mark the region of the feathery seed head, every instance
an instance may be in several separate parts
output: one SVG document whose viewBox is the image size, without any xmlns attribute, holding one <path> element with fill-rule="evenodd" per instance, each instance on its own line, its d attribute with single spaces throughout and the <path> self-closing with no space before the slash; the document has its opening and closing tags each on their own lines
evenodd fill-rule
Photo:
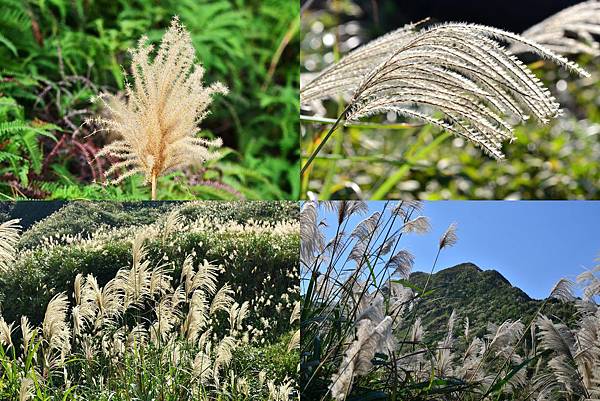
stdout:
<svg viewBox="0 0 600 401">
<path fill-rule="evenodd" d="M 458 238 L 456 234 L 456 223 L 452 223 L 441 237 L 439 243 L 439 248 L 440 250 L 446 247 L 450 247 L 455 245 L 458 240 Z"/>
<path fill-rule="evenodd" d="M 31 400 L 34 396 L 34 382 L 31 378 L 27 377 L 25 377 L 21 379 L 19 392 L 19 401 L 27 401 Z"/>
<path fill-rule="evenodd" d="M 402 231 L 406 233 L 411 233 L 424 234 L 430 232 L 431 226 L 428 218 L 424 216 L 419 216 L 407 222 L 406 222 L 402 228 Z"/>
<path fill-rule="evenodd" d="M 346 92 L 354 94 L 345 114 L 347 124 L 365 117 L 390 112 L 437 126 L 470 141 L 496 159 L 503 159 L 502 143 L 514 139 L 513 129 L 514 121 L 521 122 L 533 114 L 542 124 L 559 115 L 559 105 L 546 88 L 522 62 L 503 47 L 501 42 L 517 43 L 567 69 L 583 76 L 588 75 L 581 67 L 531 40 L 499 29 L 473 24 L 447 23 L 416 31 L 410 26 L 387 34 L 354 51 L 335 64 L 325 70 L 301 89 L 301 103 L 305 104 Z M 435 112 L 441 112 L 444 118 L 438 118 Z"/>
<path fill-rule="evenodd" d="M 8 346 L 8 347 L 12 346 L 12 334 L 14 322 L 9 325 L 6 322 L 3 317 L 0 316 L 0 343 L 4 346 Z"/>
<path fill-rule="evenodd" d="M 47 307 L 42 326 L 43 333 L 44 337 L 48 343 L 51 350 L 65 350 L 70 348 L 70 329 L 67 320 L 67 313 L 69 305 L 67 295 L 61 292 L 52 298 Z"/>
<path fill-rule="evenodd" d="M 566 278 L 561 278 L 554 286 L 550 293 L 550 297 L 557 299 L 564 302 L 569 302 L 574 300 L 575 298 L 573 294 L 573 289 L 574 283 Z"/>
<path fill-rule="evenodd" d="M 538 43 L 550 50 L 559 54 L 589 54 L 593 56 L 600 56 L 600 47 L 594 37 L 600 32 L 600 2 L 596 0 L 585 1 L 565 9 L 551 16 L 523 32 L 521 36 Z M 526 46 L 512 45 L 511 50 L 515 52 L 523 52 L 527 51 Z"/>
<path fill-rule="evenodd" d="M 20 219 L 13 219 L 0 224 L 0 272 L 1 272 L 9 268 L 11 263 L 15 260 L 15 247 L 19 239 L 19 235 L 21 228 L 20 224 Z"/>
<path fill-rule="evenodd" d="M 134 79 L 134 86 L 127 86 L 127 99 L 123 100 L 113 94 L 100 97 L 111 117 L 92 120 L 104 129 L 119 134 L 122 138 L 107 145 L 96 156 L 110 156 L 119 160 L 105 174 L 114 178 L 110 182 L 117 183 L 137 173 L 142 173 L 148 182 L 165 173 L 179 168 L 217 158 L 219 154 L 209 149 L 222 146 L 222 139 L 208 140 L 197 137 L 198 125 L 208 114 L 206 110 L 216 93 L 227 94 L 227 88 L 219 82 L 207 87 L 203 85 L 204 68 L 195 63 L 195 50 L 188 32 L 175 16 L 164 35 L 154 59 L 149 61 L 154 47 L 145 44 L 148 38 L 141 38 L 136 49 L 131 50 L 132 60 L 131 72 Z"/>
</svg>

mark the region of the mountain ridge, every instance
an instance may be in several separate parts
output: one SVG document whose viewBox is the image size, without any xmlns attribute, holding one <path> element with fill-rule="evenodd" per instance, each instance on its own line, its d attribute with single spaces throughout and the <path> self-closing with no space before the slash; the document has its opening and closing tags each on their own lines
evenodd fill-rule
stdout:
<svg viewBox="0 0 600 401">
<path fill-rule="evenodd" d="M 498 280 L 519 291 L 526 297 L 530 300 L 540 300 L 532 297 L 519 287 L 514 285 L 501 273 L 495 269 L 484 269 L 480 267 L 475 263 L 469 261 L 467 262 L 459 263 L 459 264 L 444 268 L 433 273 L 435 276 L 435 274 L 444 272 L 451 273 L 461 269 L 472 269 L 476 272 L 483 273 L 492 276 L 497 276 Z M 411 278 L 414 274 L 418 276 L 422 274 L 426 276 L 430 273 L 423 271 L 415 271 L 411 273 Z"/>
<path fill-rule="evenodd" d="M 468 317 L 472 332 L 479 336 L 485 335 L 488 323 L 500 324 L 506 320 L 515 320 L 520 319 L 527 324 L 535 315 L 545 300 L 532 299 L 528 294 L 518 287 L 514 286 L 498 270 L 484 270 L 472 262 L 466 262 L 437 271 L 432 274 L 429 280 L 428 289 L 433 291 L 422 300 L 419 308 L 422 321 L 429 338 L 436 339 L 445 332 L 449 316 L 455 309 L 460 320 Z M 571 305 L 565 304 L 550 299 L 542 312 L 549 316 L 556 316 L 567 321 L 571 319 L 575 308 Z M 410 283 L 420 288 L 424 287 L 429 274 L 424 272 L 413 272 L 408 279 Z"/>
</svg>

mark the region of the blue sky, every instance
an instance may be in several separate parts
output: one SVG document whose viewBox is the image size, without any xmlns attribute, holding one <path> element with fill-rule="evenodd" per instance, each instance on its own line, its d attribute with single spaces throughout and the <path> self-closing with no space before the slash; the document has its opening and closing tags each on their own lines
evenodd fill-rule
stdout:
<svg viewBox="0 0 600 401">
<path fill-rule="evenodd" d="M 423 215 L 429 217 L 433 229 L 426 235 L 410 235 L 402 238 L 400 246 L 415 255 L 415 270 L 430 271 L 437 249 L 439 238 L 453 221 L 457 223 L 458 242 L 454 247 L 443 249 L 435 271 L 464 262 L 473 262 L 484 270 L 491 269 L 499 271 L 515 286 L 519 287 L 534 298 L 545 298 L 556 282 L 562 277 L 573 278 L 586 269 L 595 266 L 595 260 L 600 254 L 600 202 L 596 201 L 437 201 L 424 203 Z M 382 208 L 384 202 L 368 202 L 371 213 Z M 329 230 L 333 230 L 335 223 L 331 222 Z M 357 222 L 365 217 L 354 218 Z"/>
</svg>

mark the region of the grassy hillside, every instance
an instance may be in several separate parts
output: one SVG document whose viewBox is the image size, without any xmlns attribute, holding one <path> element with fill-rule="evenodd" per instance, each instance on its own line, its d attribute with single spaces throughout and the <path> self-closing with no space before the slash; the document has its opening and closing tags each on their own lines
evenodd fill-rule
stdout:
<svg viewBox="0 0 600 401">
<path fill-rule="evenodd" d="M 125 400 L 220 400 L 239 401 L 288 400 L 296 394 L 295 379 L 300 356 L 295 350 L 300 337 L 297 321 L 300 309 L 298 266 L 299 241 L 298 206 L 295 202 L 256 202 L 104 203 L 74 202 L 36 222 L 20 237 L 18 228 L 9 224 L 1 227 L 0 240 L 7 263 L 0 267 L 0 400 L 88 400 L 92 401 Z M 45 205 L 29 203 L 30 210 L 46 212 Z M 18 207 L 9 209 L 7 215 L 20 215 Z"/>
</svg>

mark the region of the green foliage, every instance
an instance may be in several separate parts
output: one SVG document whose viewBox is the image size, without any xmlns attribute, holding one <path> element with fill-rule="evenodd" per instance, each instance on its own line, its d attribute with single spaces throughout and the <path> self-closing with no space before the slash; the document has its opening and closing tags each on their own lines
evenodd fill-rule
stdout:
<svg viewBox="0 0 600 401">
<path fill-rule="evenodd" d="M 163 177 L 158 196 L 162 199 L 264 199 L 297 198 L 299 193 L 297 130 L 299 76 L 298 71 L 298 4 L 284 0 L 224 0 L 110 1 L 56 0 L 49 2 L 29 0 L 0 0 L 0 160 L 0 193 L 9 198 L 92 199 L 149 199 L 149 192 L 137 176 L 117 187 L 103 187 L 102 173 L 107 162 L 94 160 L 95 151 L 108 139 L 100 134 L 89 138 L 90 128 L 81 126 L 82 122 L 99 111 L 88 100 L 100 90 L 115 92 L 123 89 L 123 68 L 129 68 L 128 50 L 144 34 L 154 43 L 159 40 L 173 15 L 178 15 L 190 31 L 200 61 L 205 66 L 207 82 L 222 81 L 231 89 L 230 95 L 215 102 L 201 128 L 206 135 L 223 137 L 226 148 L 221 159 L 203 168 Z M 8 122 L 14 122 L 8 142 L 6 130 Z M 6 116 L 7 107 L 20 115 Z"/>
<path fill-rule="evenodd" d="M 74 201 L 66 204 L 59 210 L 45 218 L 23 233 L 19 243 L 21 249 L 32 248 L 43 244 L 45 238 L 63 236 L 88 235 L 102 227 L 111 227 L 117 228 L 148 224 L 160 219 L 173 208 L 177 208 L 182 216 L 190 220 L 202 218 L 208 218 L 223 221 L 234 221 L 241 223 L 251 219 L 272 222 L 297 219 L 299 210 L 297 203 L 293 202 L 247 201 L 226 202 L 218 201 L 206 201 L 182 205 L 175 202 L 149 202 L 139 203 Z M 26 204 L 16 202 L 15 208 L 27 207 Z M 15 219 L 21 211 L 13 209 L 12 213 Z M 27 228 L 31 222 L 21 222 Z M 7 202 L 4 206 L 11 206 Z M 33 215 L 31 211 L 27 215 Z"/>
<path fill-rule="evenodd" d="M 254 377 L 257 382 L 260 371 L 266 372 L 268 378 L 281 382 L 288 378 L 293 378 L 297 376 L 297 372 L 299 360 L 299 353 L 288 351 L 288 345 L 292 335 L 286 334 L 272 344 L 263 347 L 249 346 L 238 349 L 234 357 L 236 371 L 243 372 L 248 377 Z"/>
</svg>

